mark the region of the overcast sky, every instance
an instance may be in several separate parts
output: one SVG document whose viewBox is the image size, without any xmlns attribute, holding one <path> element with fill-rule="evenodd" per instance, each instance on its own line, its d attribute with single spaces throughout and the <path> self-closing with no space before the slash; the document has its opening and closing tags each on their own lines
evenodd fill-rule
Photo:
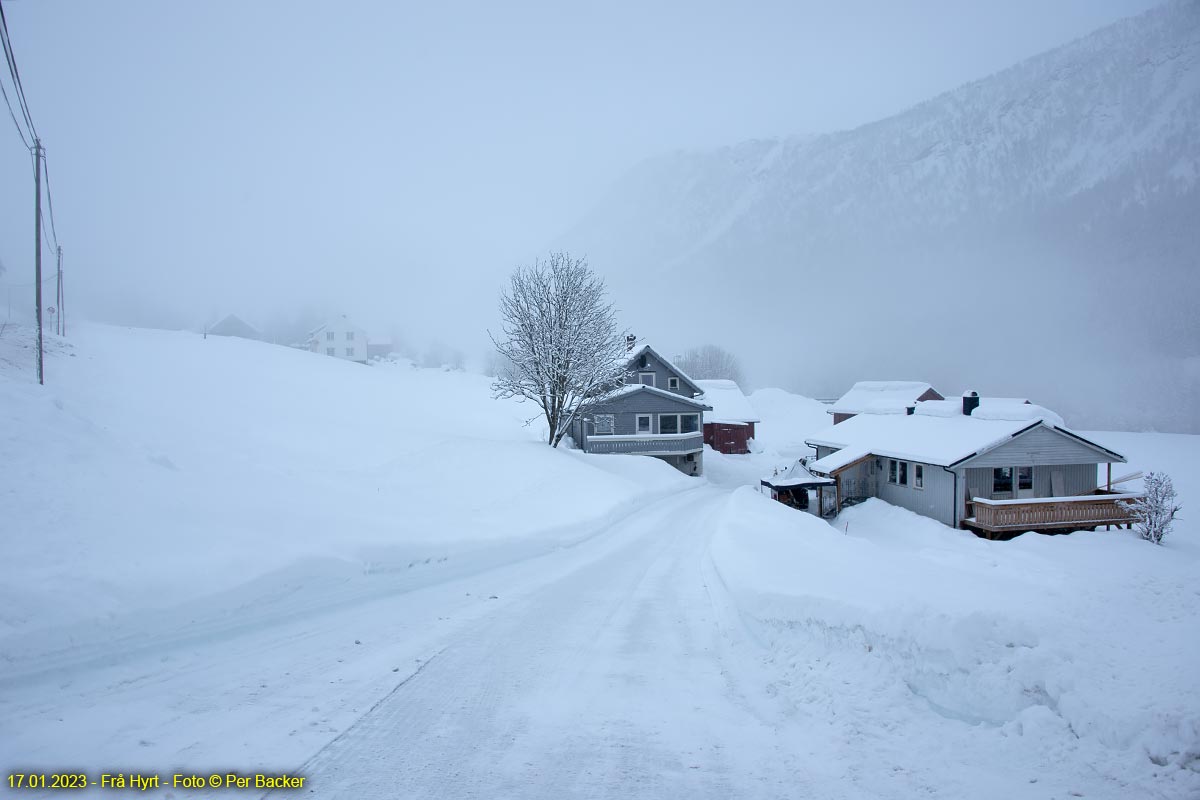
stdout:
<svg viewBox="0 0 1200 800">
<path fill-rule="evenodd" d="M 1023 0 L 1001 3 L 922 2 L 572 3 L 221 2 L 5 0 L 4 8 L 32 113 L 48 152 L 58 230 L 65 252 L 71 310 L 94 318 L 136 324 L 195 327 L 232 310 L 259 324 L 303 308 L 348 312 L 377 336 L 398 330 L 420 347 L 434 338 L 480 353 L 499 287 L 514 263 L 540 251 L 578 217 L 626 169 L 648 156 L 680 148 L 702 148 L 750 138 L 842 129 L 870 122 L 1156 4 L 1151 0 Z M 0 138 L 0 285 L 18 307 L 32 306 L 31 290 L 8 287 L 32 281 L 32 179 L 29 159 L 4 108 Z"/>
</svg>

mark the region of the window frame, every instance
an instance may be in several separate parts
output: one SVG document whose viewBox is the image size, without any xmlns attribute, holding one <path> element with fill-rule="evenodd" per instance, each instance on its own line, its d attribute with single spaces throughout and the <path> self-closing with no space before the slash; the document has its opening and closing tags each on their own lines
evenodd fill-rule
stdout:
<svg viewBox="0 0 1200 800">
<path fill-rule="evenodd" d="M 326 335 L 325 337 L 326 341 L 335 341 L 335 331 L 326 331 Z"/>
<path fill-rule="evenodd" d="M 353 347 L 346 347 L 345 350 L 345 357 L 353 357 L 355 350 Z"/>
<path fill-rule="evenodd" d="M 914 462 L 911 466 L 912 468 L 911 472 L 912 488 L 919 490 L 924 490 L 924 464 Z"/>
<path fill-rule="evenodd" d="M 656 373 L 653 371 L 639 371 L 638 376 L 638 380 L 640 384 L 649 386 L 652 388 L 657 388 L 656 383 Z M 648 383 L 644 378 L 648 376 L 650 379 Z"/>
<path fill-rule="evenodd" d="M 653 418 L 653 414 L 635 414 L 635 433 L 639 435 L 652 435 L 654 431 Z M 640 423 L 644 418 L 647 422 L 646 430 L 642 431 Z"/>
<path fill-rule="evenodd" d="M 887 476 L 887 484 L 898 485 L 898 468 L 899 460 L 890 458 L 888 459 Z"/>
<path fill-rule="evenodd" d="M 351 341 L 355 340 L 354 331 L 346 331 L 346 337 L 345 337 L 347 341 Z"/>
<path fill-rule="evenodd" d="M 679 382 L 679 378 L 675 376 L 669 376 L 668 379 L 668 384 L 667 386 L 668 390 L 678 390 L 680 385 Z"/>
<path fill-rule="evenodd" d="M 328 356 L 336 356 L 336 347 L 325 347 L 325 354 Z"/>
<path fill-rule="evenodd" d="M 593 428 L 593 435 L 604 436 L 615 435 L 616 429 L 616 414 L 594 414 L 592 418 Z M 608 430 L 601 430 L 601 420 L 606 421 Z"/>
</svg>

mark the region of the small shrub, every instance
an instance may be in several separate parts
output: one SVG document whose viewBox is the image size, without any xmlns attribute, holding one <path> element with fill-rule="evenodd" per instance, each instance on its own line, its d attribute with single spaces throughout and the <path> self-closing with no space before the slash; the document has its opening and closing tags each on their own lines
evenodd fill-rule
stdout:
<svg viewBox="0 0 1200 800">
<path fill-rule="evenodd" d="M 1146 476 L 1144 483 L 1144 496 L 1134 501 L 1127 501 L 1122 504 L 1132 513 L 1134 530 L 1144 539 L 1159 545 L 1164 536 L 1170 532 L 1176 515 L 1182 507 L 1176 503 L 1177 496 L 1169 475 L 1151 472 Z"/>
</svg>

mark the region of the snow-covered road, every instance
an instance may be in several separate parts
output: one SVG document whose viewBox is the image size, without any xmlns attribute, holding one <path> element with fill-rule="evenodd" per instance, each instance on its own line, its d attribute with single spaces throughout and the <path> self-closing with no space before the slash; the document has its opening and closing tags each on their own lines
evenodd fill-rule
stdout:
<svg viewBox="0 0 1200 800">
<path fill-rule="evenodd" d="M 728 495 L 712 488 L 681 495 L 646 508 L 592 547 L 594 558 L 560 574 L 449 637 L 426 664 L 303 766 L 314 788 L 329 797 L 780 797 L 801 795 L 804 772 L 784 749 L 771 722 L 757 715 L 747 696 L 747 660 L 738 647 L 738 624 L 714 594 L 706 547 L 712 519 Z"/>
</svg>

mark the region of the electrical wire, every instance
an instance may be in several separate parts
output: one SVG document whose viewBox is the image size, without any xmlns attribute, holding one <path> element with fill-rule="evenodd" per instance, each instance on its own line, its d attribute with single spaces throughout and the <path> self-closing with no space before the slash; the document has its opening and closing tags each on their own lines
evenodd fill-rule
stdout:
<svg viewBox="0 0 1200 800">
<path fill-rule="evenodd" d="M 56 231 L 54 208 L 50 185 L 50 177 L 48 171 L 48 161 L 43 148 L 42 164 L 43 174 L 45 175 L 47 200 L 49 212 L 50 226 L 53 236 L 55 246 L 59 247 L 59 242 Z"/>
<path fill-rule="evenodd" d="M 38 139 L 36 128 L 33 123 L 13 51 L 4 13 L 2 0 L 0 0 L 0 44 L 2 44 L 17 98 L 32 139 Z"/>
<path fill-rule="evenodd" d="M 4 86 L 4 82 L 0 79 L 0 95 L 2 95 L 18 133 L 26 149 L 31 149 L 32 145 L 28 142 L 24 131 L 17 120 L 16 116 Z"/>
</svg>

